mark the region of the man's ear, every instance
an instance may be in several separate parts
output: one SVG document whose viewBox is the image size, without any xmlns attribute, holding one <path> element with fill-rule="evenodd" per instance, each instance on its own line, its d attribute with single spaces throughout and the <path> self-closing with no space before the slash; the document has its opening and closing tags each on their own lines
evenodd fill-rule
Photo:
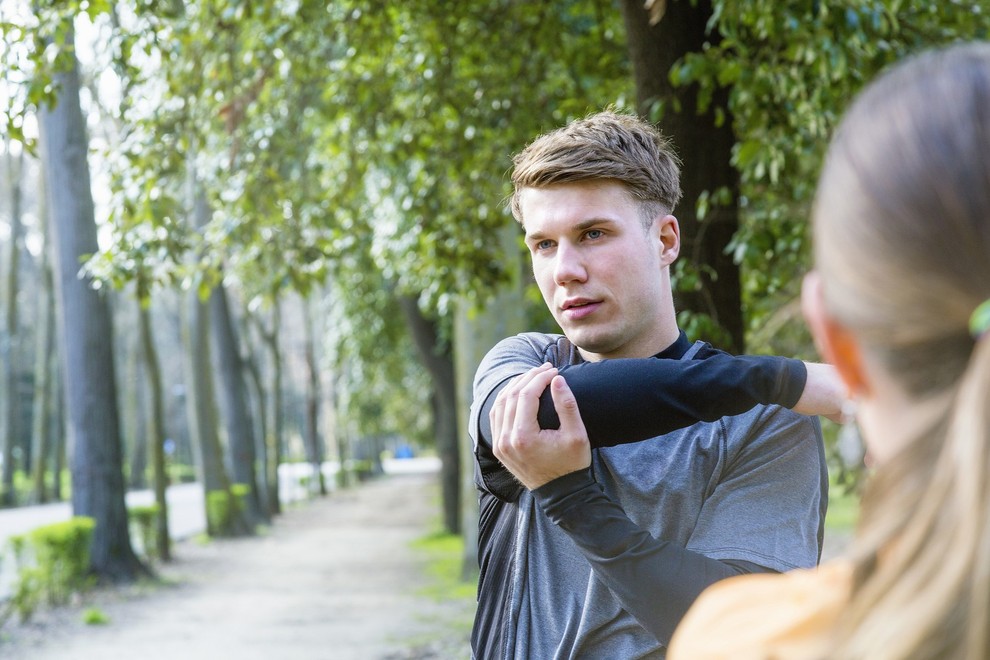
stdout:
<svg viewBox="0 0 990 660">
<path fill-rule="evenodd" d="M 825 306 L 821 278 L 817 272 L 811 271 L 804 278 L 802 289 L 802 311 L 812 335 L 819 353 L 825 361 L 835 366 L 851 397 L 858 397 L 869 393 L 869 382 L 867 378 L 859 341 L 846 327 L 830 316 Z"/>
<path fill-rule="evenodd" d="M 679 225 L 677 219 L 672 215 L 668 214 L 660 218 L 659 217 L 657 230 L 659 234 L 661 249 L 661 254 L 660 254 L 662 265 L 669 266 L 676 260 L 679 254 L 680 244 L 680 238 Z"/>
</svg>

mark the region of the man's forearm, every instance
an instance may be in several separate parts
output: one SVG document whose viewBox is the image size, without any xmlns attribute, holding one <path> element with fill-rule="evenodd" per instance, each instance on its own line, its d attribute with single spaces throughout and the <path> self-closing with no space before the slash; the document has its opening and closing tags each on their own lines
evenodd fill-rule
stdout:
<svg viewBox="0 0 990 660">
<path fill-rule="evenodd" d="M 559 370 L 576 398 L 592 448 L 642 441 L 703 421 L 714 421 L 722 417 L 744 413 L 756 405 L 774 403 L 792 408 L 800 398 L 807 382 L 807 367 L 799 360 L 765 356 L 735 356 L 719 354 L 703 360 L 637 359 L 620 359 L 569 366 Z M 541 398 L 538 418 L 541 428 L 558 428 L 559 422 L 548 391 Z"/>
</svg>

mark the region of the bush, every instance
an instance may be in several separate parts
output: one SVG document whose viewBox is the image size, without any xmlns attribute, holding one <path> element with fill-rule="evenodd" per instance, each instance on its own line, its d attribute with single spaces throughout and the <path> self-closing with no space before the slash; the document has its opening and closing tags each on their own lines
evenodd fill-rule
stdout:
<svg viewBox="0 0 990 660">
<path fill-rule="evenodd" d="M 137 536 L 140 540 L 145 558 L 152 559 L 157 557 L 157 526 L 159 511 L 157 503 L 148 505 L 128 507 L 128 516 L 131 523 L 137 527 Z"/>
<path fill-rule="evenodd" d="M 85 610 L 82 614 L 82 620 L 87 625 L 104 625 L 109 623 L 110 619 L 106 614 L 97 608 L 91 607 Z"/>
<path fill-rule="evenodd" d="M 206 501 L 208 532 L 211 536 L 226 536 L 231 534 L 242 511 L 246 510 L 247 498 L 250 493 L 250 487 L 245 484 L 236 483 L 231 485 L 229 491 L 223 490 L 216 490 L 206 493 Z"/>
<path fill-rule="evenodd" d="M 168 472 L 171 483 L 191 483 L 197 481 L 197 476 L 194 467 L 190 465 L 181 464 L 177 463 L 169 464 Z"/>
<path fill-rule="evenodd" d="M 14 605 L 23 620 L 29 619 L 43 598 L 50 605 L 55 606 L 67 603 L 71 595 L 88 587 L 90 583 L 89 568 L 90 548 L 95 522 L 94 518 L 78 516 L 67 521 L 44 526 L 22 535 L 10 537 L 19 569 L 13 596 Z"/>
<path fill-rule="evenodd" d="M 230 526 L 231 514 L 231 496 L 229 492 L 224 490 L 209 491 L 206 495 L 206 511 L 207 515 L 208 531 L 210 535 L 215 535 L 224 533 Z"/>
</svg>

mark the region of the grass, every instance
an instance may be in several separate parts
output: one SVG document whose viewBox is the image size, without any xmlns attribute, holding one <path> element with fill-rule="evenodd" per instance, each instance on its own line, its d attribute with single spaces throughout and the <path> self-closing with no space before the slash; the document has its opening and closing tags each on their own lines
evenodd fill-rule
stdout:
<svg viewBox="0 0 990 660">
<path fill-rule="evenodd" d="M 826 517 L 826 530 L 831 531 L 852 533 L 858 518 L 859 510 L 859 496 L 854 493 L 844 493 L 842 487 L 833 484 L 830 490 L 829 505 Z"/>
<path fill-rule="evenodd" d="M 426 584 L 415 591 L 417 595 L 437 603 L 437 608 L 424 608 L 418 618 L 428 624 L 423 632 L 402 642 L 410 649 L 411 657 L 459 657 L 467 647 L 471 632 L 476 605 L 476 579 L 464 577 L 464 542 L 461 537 L 444 532 L 433 532 L 410 543 L 413 552 L 425 559 Z"/>
<path fill-rule="evenodd" d="M 462 537 L 445 532 L 435 532 L 414 541 L 411 546 L 427 559 L 426 573 L 431 577 L 430 583 L 419 592 L 439 600 L 460 599 L 475 600 L 476 586 L 474 580 L 464 580 L 464 541 Z"/>
<path fill-rule="evenodd" d="M 94 607 L 90 607 L 83 611 L 82 616 L 82 621 L 87 625 L 107 625 L 110 621 L 109 617 L 99 609 Z"/>
</svg>

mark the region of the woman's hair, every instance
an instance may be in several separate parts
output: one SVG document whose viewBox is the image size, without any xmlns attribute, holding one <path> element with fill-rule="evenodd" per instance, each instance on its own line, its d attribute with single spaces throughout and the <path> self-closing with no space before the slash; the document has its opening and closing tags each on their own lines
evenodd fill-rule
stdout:
<svg viewBox="0 0 990 660">
<path fill-rule="evenodd" d="M 842 623 L 835 658 L 988 658 L 990 651 L 990 332 L 974 338 L 968 329 L 971 313 L 990 296 L 990 44 L 969 44 L 921 54 L 893 68 L 865 90 L 845 116 L 830 147 L 819 184 L 813 216 L 816 266 L 822 276 L 826 309 L 860 340 L 865 354 L 893 376 L 918 408 L 931 408 L 930 421 L 916 431 L 907 446 L 875 472 L 864 497 L 854 554 L 857 581 Z"/>
<path fill-rule="evenodd" d="M 679 177 L 679 161 L 669 142 L 655 127 L 636 117 L 605 110 L 574 122 L 537 138 L 513 159 L 512 179 L 514 190 L 510 203 L 512 212 L 517 221 L 523 222 L 519 199 L 522 188 L 539 188 L 557 184 L 602 180 L 613 180 L 623 184 L 642 206 L 645 225 L 659 214 L 672 212 L 681 196 Z"/>
</svg>

